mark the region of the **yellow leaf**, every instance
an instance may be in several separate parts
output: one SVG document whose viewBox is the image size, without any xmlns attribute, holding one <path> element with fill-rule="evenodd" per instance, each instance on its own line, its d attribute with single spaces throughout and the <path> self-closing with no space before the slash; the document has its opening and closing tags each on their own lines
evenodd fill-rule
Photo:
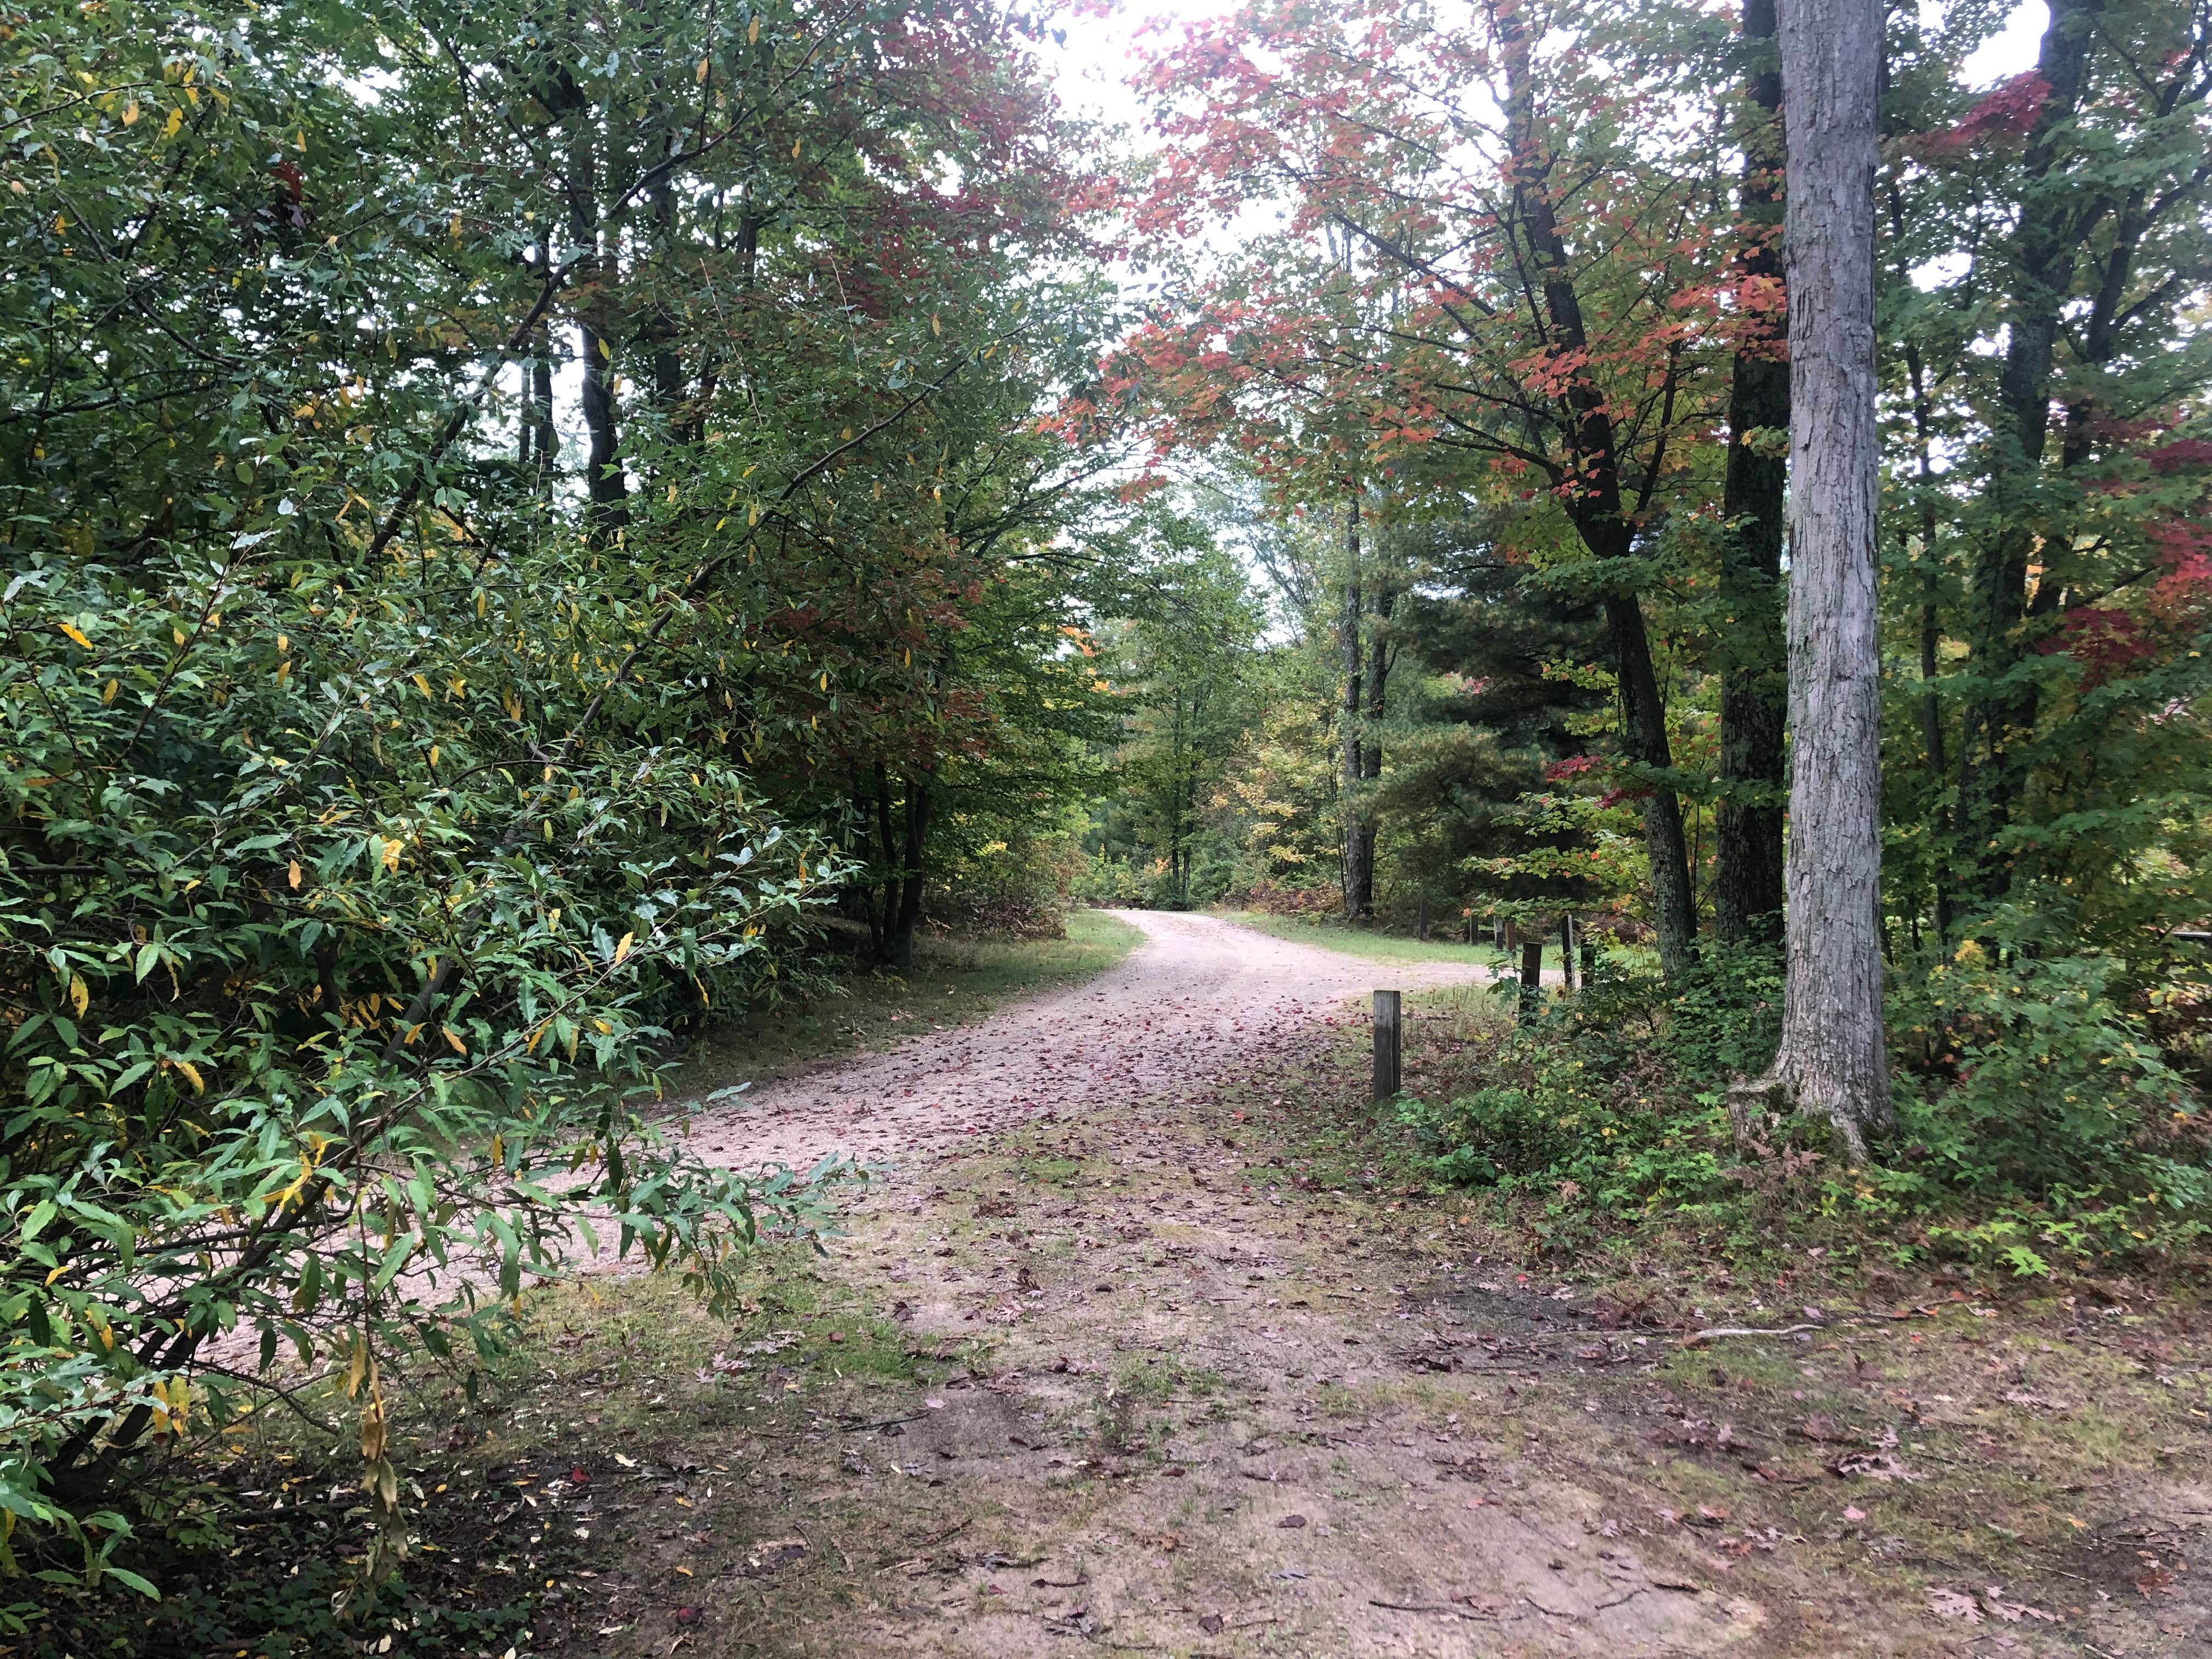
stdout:
<svg viewBox="0 0 2212 1659">
<path fill-rule="evenodd" d="M 441 1027 L 446 1040 L 457 1053 L 465 1056 L 468 1051 L 464 1042 L 449 1027 Z"/>
<path fill-rule="evenodd" d="M 441 750 L 440 745 L 434 744 L 429 752 L 428 760 L 430 765 L 434 769 L 439 763 Z"/>
<path fill-rule="evenodd" d="M 803 139 L 795 139 L 791 154 L 793 160 L 797 159 L 800 154 L 803 143 Z"/>
<path fill-rule="evenodd" d="M 193 1063 L 183 1060 L 173 1061 L 175 1068 L 185 1075 L 191 1083 L 196 1094 L 205 1094 L 205 1086 L 202 1075 Z"/>
<path fill-rule="evenodd" d="M 141 111 L 135 99 L 126 103 L 121 117 L 123 123 L 126 127 L 134 125 Z"/>
<path fill-rule="evenodd" d="M 110 704 L 114 701 L 118 690 L 118 683 L 112 678 L 106 684 L 103 690 L 101 700 L 103 706 Z"/>
<path fill-rule="evenodd" d="M 760 16 L 755 15 L 751 20 L 748 33 L 748 44 L 757 43 L 763 21 Z"/>
<path fill-rule="evenodd" d="M 709 63 L 702 58 L 697 65 L 695 78 L 697 82 L 703 83 L 706 80 L 709 72 Z"/>
<path fill-rule="evenodd" d="M 69 996 L 75 1012 L 80 1018 L 83 1016 L 88 1005 L 88 988 L 81 975 L 72 974 L 69 990 Z"/>
<path fill-rule="evenodd" d="M 615 964 L 619 965 L 626 957 L 633 945 L 635 936 L 633 933 L 626 933 L 617 945 L 614 958 Z"/>
<path fill-rule="evenodd" d="M 183 106 L 172 106 L 163 128 L 161 137 L 165 140 L 173 137 L 180 129 L 183 123 L 184 114 Z"/>
<path fill-rule="evenodd" d="M 931 319 L 931 324 L 933 336 L 941 336 L 941 321 L 939 318 L 933 314 Z"/>
<path fill-rule="evenodd" d="M 690 1567 L 678 1565 L 675 1567 L 675 1571 L 683 1576 L 689 1577 L 696 1576 Z M 684 1506 L 689 1507 L 688 1504 Z"/>
<path fill-rule="evenodd" d="M 462 215 L 457 212 L 452 217 L 450 229 L 452 240 L 457 243 L 462 240 L 463 226 Z"/>
<path fill-rule="evenodd" d="M 419 672 L 412 676 L 413 683 L 426 698 L 433 697 L 432 690 L 425 676 Z"/>
<path fill-rule="evenodd" d="M 88 637 L 74 625 L 65 621 L 57 624 L 60 630 L 78 645 L 88 649 L 91 649 L 91 643 Z"/>
<path fill-rule="evenodd" d="M 295 859 L 289 863 L 288 872 L 289 885 L 296 891 L 301 884 L 301 871 L 299 864 Z"/>
<path fill-rule="evenodd" d="M 68 1268 L 69 1263 L 64 1262 L 52 1268 L 46 1278 L 45 1284 L 50 1287 Z"/>
<path fill-rule="evenodd" d="M 383 842 L 381 859 L 385 870 L 394 872 L 398 869 L 403 848 L 401 842 L 395 839 Z"/>
</svg>

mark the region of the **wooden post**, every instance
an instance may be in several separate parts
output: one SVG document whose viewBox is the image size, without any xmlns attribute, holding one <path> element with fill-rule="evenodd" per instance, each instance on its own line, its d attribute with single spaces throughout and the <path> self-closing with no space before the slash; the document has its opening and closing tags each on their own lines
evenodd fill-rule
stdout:
<svg viewBox="0 0 2212 1659">
<path fill-rule="evenodd" d="M 1561 927 L 1561 957 L 1564 988 L 1570 992 L 1576 988 L 1576 930 L 1574 919 L 1571 913 L 1563 915 Z"/>
<path fill-rule="evenodd" d="M 1522 954 L 1516 1018 L 1522 1020 L 1534 1019 L 1542 1012 L 1541 989 L 1541 936 L 1522 939 L 1521 948 Z"/>
<path fill-rule="evenodd" d="M 1373 1098 L 1378 1102 L 1395 1097 L 1401 1087 L 1401 1000 L 1398 990 L 1376 990 L 1373 994 Z"/>
</svg>

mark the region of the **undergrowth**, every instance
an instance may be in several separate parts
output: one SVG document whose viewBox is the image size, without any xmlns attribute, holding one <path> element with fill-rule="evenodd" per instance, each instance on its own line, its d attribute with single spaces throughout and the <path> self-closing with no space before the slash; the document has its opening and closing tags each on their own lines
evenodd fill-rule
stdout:
<svg viewBox="0 0 2212 1659">
<path fill-rule="evenodd" d="M 1432 1179 L 1493 1190 L 1544 1252 L 1560 1256 L 1654 1227 L 1685 1231 L 1741 1259 L 1817 1244 L 1837 1257 L 1909 1263 L 1951 1259 L 2038 1279 L 2100 1267 L 2196 1265 L 2212 1231 L 2212 1146 L 2199 1087 L 2162 1054 L 2144 1015 L 2148 1000 L 2119 984 L 2110 960 L 2092 953 L 2039 954 L 1996 940 L 1895 973 L 1889 1012 L 1898 1131 L 1864 1167 L 1847 1163 L 1820 1123 L 1771 1115 L 1739 1146 L 1723 1103 L 1730 1080 L 1763 1069 L 1779 1039 L 1780 963 L 1757 951 L 1711 951 L 1696 975 L 1672 994 L 1656 979 L 1603 964 L 1582 988 L 1516 1025 L 1497 1018 L 1460 1039 L 1449 1091 L 1404 1098 L 1396 1109 Z"/>
</svg>

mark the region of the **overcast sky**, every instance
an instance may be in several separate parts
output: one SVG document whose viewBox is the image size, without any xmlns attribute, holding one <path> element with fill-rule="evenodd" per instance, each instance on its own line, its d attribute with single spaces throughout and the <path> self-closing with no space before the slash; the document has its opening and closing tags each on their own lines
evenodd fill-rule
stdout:
<svg viewBox="0 0 2212 1659">
<path fill-rule="evenodd" d="M 1201 18 L 1230 9 L 1226 0 L 1123 0 L 1108 16 L 1061 15 L 1056 23 L 1067 33 L 1065 47 L 1046 46 L 1046 58 L 1056 73 L 1063 101 L 1079 112 L 1138 128 L 1143 112 L 1127 80 L 1130 52 L 1143 22 L 1155 19 L 1180 20 Z M 2048 11 L 2041 0 L 2027 0 L 2014 9 L 2005 29 L 1967 61 L 1967 76 L 1970 85 L 1992 85 L 2032 67 Z M 1923 15 L 1940 12 L 1939 0 L 1923 0 Z"/>
</svg>

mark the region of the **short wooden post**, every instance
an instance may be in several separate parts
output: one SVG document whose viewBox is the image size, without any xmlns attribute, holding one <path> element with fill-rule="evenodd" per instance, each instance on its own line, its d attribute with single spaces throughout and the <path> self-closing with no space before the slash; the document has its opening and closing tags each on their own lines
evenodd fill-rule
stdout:
<svg viewBox="0 0 2212 1659">
<path fill-rule="evenodd" d="M 1395 1097 L 1401 1087 L 1401 993 L 1396 990 L 1376 990 L 1373 994 L 1373 1099 L 1382 1101 Z"/>
</svg>

